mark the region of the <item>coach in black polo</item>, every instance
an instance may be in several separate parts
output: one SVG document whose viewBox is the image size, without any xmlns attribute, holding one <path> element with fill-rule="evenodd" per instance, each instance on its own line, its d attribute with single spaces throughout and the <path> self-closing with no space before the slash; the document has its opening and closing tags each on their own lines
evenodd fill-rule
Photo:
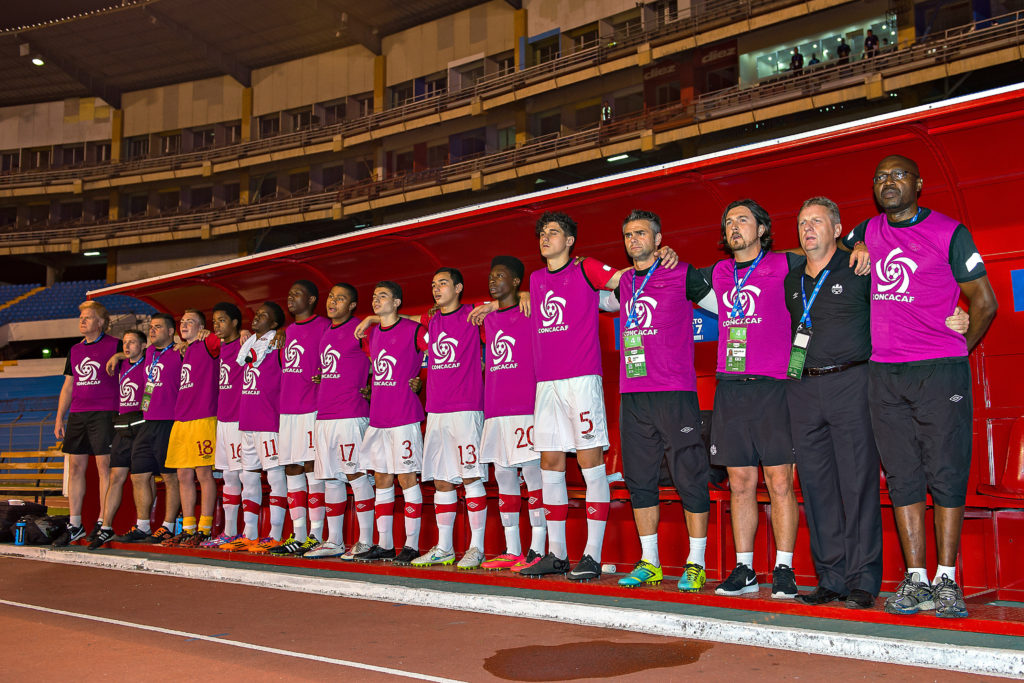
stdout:
<svg viewBox="0 0 1024 683">
<path fill-rule="evenodd" d="M 785 279 L 786 300 L 793 326 L 793 339 L 787 391 L 797 469 L 803 496 L 812 552 L 819 583 L 814 591 L 798 598 L 811 606 L 844 599 L 848 608 L 871 607 L 880 589 L 882 573 L 882 531 L 879 492 L 879 456 L 872 432 L 867 393 L 868 380 L 867 361 L 871 354 L 869 306 L 870 278 L 856 275 L 850 264 L 850 254 L 837 249 L 837 238 L 842 232 L 837 204 L 821 196 L 805 201 L 798 216 L 798 239 L 807 256 L 807 264 L 793 268 Z"/>
</svg>

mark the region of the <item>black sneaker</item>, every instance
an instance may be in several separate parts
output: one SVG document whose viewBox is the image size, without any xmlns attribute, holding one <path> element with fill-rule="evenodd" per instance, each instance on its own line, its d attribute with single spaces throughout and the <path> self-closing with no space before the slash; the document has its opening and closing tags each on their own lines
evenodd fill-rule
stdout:
<svg viewBox="0 0 1024 683">
<path fill-rule="evenodd" d="M 269 550 L 268 554 L 276 556 L 280 556 L 302 554 L 298 552 L 302 548 L 303 542 L 299 540 L 292 534 L 285 542 L 278 546 Z"/>
<path fill-rule="evenodd" d="M 85 531 L 83 527 L 79 526 L 73 526 L 68 524 L 66 528 L 52 543 L 52 547 L 56 548 L 61 547 L 65 547 L 85 536 Z"/>
<path fill-rule="evenodd" d="M 87 540 L 91 543 L 99 534 L 102 528 L 102 521 L 97 521 L 94 526 L 92 530 L 87 537 Z"/>
<path fill-rule="evenodd" d="M 112 529 L 107 529 L 101 528 L 96 537 L 91 540 L 88 546 L 89 550 L 94 550 L 102 546 L 110 541 L 114 538 L 114 533 Z"/>
<path fill-rule="evenodd" d="M 143 531 L 136 526 L 132 526 L 130 530 L 125 534 L 113 537 L 113 540 L 121 543 L 141 543 L 146 542 L 148 543 L 151 537 L 151 532 L 147 532 Z"/>
<path fill-rule="evenodd" d="M 793 599 L 799 594 L 795 580 L 795 575 L 793 570 L 789 565 L 778 564 L 773 570 L 772 593 L 771 597 L 774 599 Z"/>
<path fill-rule="evenodd" d="M 549 552 L 537 563 L 518 572 L 521 576 L 536 577 L 552 574 L 566 574 L 570 569 L 570 565 L 567 559 L 561 559 Z"/>
<path fill-rule="evenodd" d="M 393 561 L 395 565 L 410 565 L 413 560 L 420 556 L 419 550 L 408 546 L 405 546 L 397 555 Z"/>
<path fill-rule="evenodd" d="M 162 525 L 152 532 L 146 540 L 146 542 L 153 544 L 161 544 L 165 541 L 174 538 L 174 534 L 165 526 Z"/>
<path fill-rule="evenodd" d="M 745 564 L 739 563 L 734 569 L 727 579 L 720 584 L 715 590 L 715 594 L 722 595 L 736 596 L 748 593 L 758 592 L 759 588 L 756 574 L 750 567 Z"/>
<path fill-rule="evenodd" d="M 574 581 L 587 581 L 599 578 L 601 575 L 601 566 L 589 555 L 585 555 L 568 575 L 567 578 Z"/>
<path fill-rule="evenodd" d="M 374 543 L 366 552 L 353 556 L 355 561 L 366 563 L 380 561 L 389 562 L 394 560 L 396 556 L 396 552 L 393 548 L 389 549 L 385 549 Z"/>
</svg>

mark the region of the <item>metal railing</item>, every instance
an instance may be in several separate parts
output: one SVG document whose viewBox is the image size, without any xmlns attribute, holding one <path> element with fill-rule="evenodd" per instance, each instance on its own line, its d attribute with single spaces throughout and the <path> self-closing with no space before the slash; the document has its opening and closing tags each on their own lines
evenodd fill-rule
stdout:
<svg viewBox="0 0 1024 683">
<path fill-rule="evenodd" d="M 91 166 L 43 171 L 19 171 L 0 176 L 0 187 L 46 185 L 77 180 L 85 181 L 146 171 L 173 170 L 200 166 L 207 161 L 214 163 L 252 156 L 261 152 L 299 147 L 331 141 L 336 136 L 351 137 L 415 118 L 437 113 L 510 92 L 532 84 L 631 54 L 636 46 L 646 43 L 655 45 L 690 36 L 786 6 L 798 4 L 803 0 L 708 0 L 695 6 L 691 16 L 678 18 L 650 28 L 615 34 L 601 39 L 597 44 L 518 71 L 485 75 L 468 87 L 453 91 L 443 89 L 427 96 L 419 96 L 398 106 L 346 121 L 200 151 L 142 158 L 118 162 L 105 162 Z"/>
</svg>

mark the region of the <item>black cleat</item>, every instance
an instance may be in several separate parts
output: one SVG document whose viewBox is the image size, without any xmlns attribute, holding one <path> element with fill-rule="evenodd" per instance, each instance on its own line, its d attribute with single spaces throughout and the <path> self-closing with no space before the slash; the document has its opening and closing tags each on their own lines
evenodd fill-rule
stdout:
<svg viewBox="0 0 1024 683">
<path fill-rule="evenodd" d="M 365 552 L 357 555 L 352 558 L 356 561 L 365 563 L 381 561 L 385 562 L 389 562 L 394 560 L 396 556 L 396 552 L 393 548 L 389 549 L 385 549 L 376 544 L 370 547 L 370 549 Z"/>
<path fill-rule="evenodd" d="M 112 529 L 105 529 L 101 528 L 98 534 L 90 542 L 88 546 L 88 550 L 94 550 L 99 548 L 110 541 L 114 538 L 114 533 Z"/>
<path fill-rule="evenodd" d="M 52 545 L 53 548 L 65 547 L 85 536 L 85 531 L 83 527 L 79 526 L 73 526 L 68 524 L 65 530 L 53 540 Z"/>
<path fill-rule="evenodd" d="M 561 559 L 549 552 L 537 563 L 518 572 L 521 576 L 536 577 L 553 574 L 566 574 L 570 569 L 570 565 L 567 559 Z"/>
<path fill-rule="evenodd" d="M 396 556 L 393 561 L 395 565 L 401 565 L 403 566 L 410 565 L 413 560 L 419 557 L 420 553 L 418 549 L 414 549 L 406 545 Z"/>
<path fill-rule="evenodd" d="M 115 536 L 112 540 L 123 543 L 148 543 L 152 533 L 143 531 L 136 526 L 132 526 L 129 532 L 123 535 Z"/>
<path fill-rule="evenodd" d="M 588 581 L 599 578 L 602 574 L 600 565 L 589 555 L 584 555 L 574 569 L 568 574 L 567 579 L 574 581 Z"/>
</svg>

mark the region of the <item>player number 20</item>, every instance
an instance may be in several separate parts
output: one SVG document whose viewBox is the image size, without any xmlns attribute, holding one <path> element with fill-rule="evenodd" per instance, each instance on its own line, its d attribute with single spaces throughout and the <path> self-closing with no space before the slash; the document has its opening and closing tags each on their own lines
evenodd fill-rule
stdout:
<svg viewBox="0 0 1024 683">
<path fill-rule="evenodd" d="M 533 433 L 533 425 L 524 430 L 521 426 L 515 429 L 515 433 L 518 438 L 516 448 L 532 448 L 534 444 L 532 437 Z"/>
</svg>

